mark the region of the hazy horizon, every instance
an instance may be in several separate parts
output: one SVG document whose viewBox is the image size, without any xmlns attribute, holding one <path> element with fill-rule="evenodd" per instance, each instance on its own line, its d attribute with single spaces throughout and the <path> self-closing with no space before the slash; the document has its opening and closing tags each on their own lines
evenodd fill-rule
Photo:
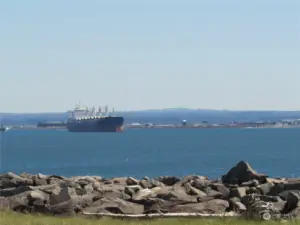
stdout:
<svg viewBox="0 0 300 225">
<path fill-rule="evenodd" d="M 71 108 L 79 101 L 89 106 L 107 104 L 119 111 L 171 108 L 194 108 L 239 110 L 246 111 L 259 110 L 300 111 L 300 1 L 260 0 L 247 1 L 231 0 L 225 1 L 215 0 L 207 1 L 191 0 L 185 1 L 173 0 L 142 2 L 137 0 L 100 2 L 96 0 L 85 2 L 79 0 L 27 1 L 1 1 L 0 8 L 1 41 L 0 46 L 0 70 L 1 92 L 0 112 L 21 113 L 46 112 L 63 112 Z"/>
<path fill-rule="evenodd" d="M 177 110 L 192 110 L 211 111 L 221 111 L 226 112 L 224 111 L 233 112 L 300 112 L 300 110 L 287 110 L 283 109 L 279 110 L 273 109 L 275 110 L 269 109 L 271 110 L 263 110 L 251 109 L 247 110 L 231 109 L 216 109 L 188 108 L 181 108 L 175 107 L 177 108 L 172 107 L 174 108 L 159 108 L 145 109 L 141 109 L 129 110 L 131 109 L 125 110 L 117 110 L 116 108 L 116 112 L 139 112 L 154 111 L 158 111 Z M 48 114 L 57 113 L 67 113 L 67 111 L 46 111 L 22 112 L 14 112 L 4 111 L 0 111 L 0 114 L 45 114 L 50 113 Z M 72 110 L 71 108 L 68 110 Z"/>
</svg>

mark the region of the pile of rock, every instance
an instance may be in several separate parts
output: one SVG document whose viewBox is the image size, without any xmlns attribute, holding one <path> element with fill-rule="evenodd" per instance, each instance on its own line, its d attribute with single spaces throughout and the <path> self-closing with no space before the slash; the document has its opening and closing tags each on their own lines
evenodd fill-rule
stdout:
<svg viewBox="0 0 300 225">
<path fill-rule="evenodd" d="M 107 213 L 133 215 L 159 213 L 190 213 L 213 214 L 221 214 L 234 211 L 240 214 L 253 210 L 253 196 L 261 202 L 271 202 L 274 207 L 280 214 L 299 215 L 300 179 L 274 179 L 258 173 L 253 170 L 248 163 L 241 161 L 219 180 L 211 180 L 203 176 L 187 176 L 181 179 L 173 176 L 160 177 L 153 179 L 145 178 L 138 180 L 130 177 L 107 179 L 95 176 L 76 177 L 68 178 L 53 175 L 47 176 L 41 174 L 33 175 L 24 173 L 20 175 L 9 173 L 0 175 L 0 208 L 9 208 L 16 211 L 46 213 L 64 215 Z"/>
</svg>

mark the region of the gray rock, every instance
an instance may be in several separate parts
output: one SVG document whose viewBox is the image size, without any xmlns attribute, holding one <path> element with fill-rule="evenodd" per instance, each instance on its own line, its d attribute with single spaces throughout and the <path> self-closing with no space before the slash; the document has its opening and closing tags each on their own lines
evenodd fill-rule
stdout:
<svg viewBox="0 0 300 225">
<path fill-rule="evenodd" d="M 127 194 L 123 191 L 115 190 L 111 190 L 113 191 L 105 191 L 101 193 L 101 196 L 105 198 L 118 198 L 122 199 L 127 200 L 131 199 L 131 196 Z"/>
<path fill-rule="evenodd" d="M 172 208 L 178 204 L 176 202 L 168 201 L 161 199 L 148 199 L 148 201 L 144 203 L 145 206 L 144 213 L 148 214 L 151 213 L 166 213 L 170 212 L 171 208 Z"/>
<path fill-rule="evenodd" d="M 204 192 L 198 189 L 193 187 L 190 183 L 185 183 L 186 193 L 190 195 L 196 195 L 198 197 L 204 197 L 208 195 Z"/>
<path fill-rule="evenodd" d="M 157 180 L 153 179 L 152 181 L 151 179 L 151 183 L 153 187 L 163 187 L 166 185 L 161 182 Z"/>
<path fill-rule="evenodd" d="M 224 213 L 229 206 L 229 205 L 228 201 L 216 199 L 210 201 L 192 204 L 180 205 L 175 206 L 169 211 L 172 213 L 183 213 L 181 212 L 190 213 L 208 213 L 215 214 Z"/>
<path fill-rule="evenodd" d="M 55 192 L 56 193 L 60 191 L 61 187 L 57 184 L 50 184 L 46 185 L 42 185 L 42 186 L 29 187 L 33 190 L 39 190 L 44 192 L 48 194 L 51 194 Z"/>
<path fill-rule="evenodd" d="M 287 200 L 291 192 L 294 194 L 292 195 L 297 194 L 295 195 L 300 195 L 300 190 L 287 190 L 282 192 L 278 195 L 284 200 Z"/>
<path fill-rule="evenodd" d="M 48 209 L 50 213 L 54 215 L 69 216 L 75 216 L 75 212 L 76 206 L 72 200 L 71 199 L 66 201 L 65 201 L 52 205 L 49 206 Z"/>
<path fill-rule="evenodd" d="M 268 195 L 275 196 L 276 196 L 283 192 L 284 190 L 283 184 L 281 183 L 277 183 L 275 184 L 271 187 L 270 188 L 270 192 L 269 190 Z"/>
<path fill-rule="evenodd" d="M 191 182 L 192 186 L 200 190 L 204 191 L 211 183 L 211 181 L 204 179 L 196 178 L 198 179 L 196 179 Z"/>
<path fill-rule="evenodd" d="M 264 183 L 266 184 L 262 184 L 257 187 L 260 192 L 262 195 L 266 195 L 270 193 L 271 189 L 275 186 L 274 185 L 273 183 Z"/>
<path fill-rule="evenodd" d="M 212 200 L 216 199 L 215 198 L 211 196 L 205 196 L 201 197 L 197 197 L 197 202 L 206 202 Z"/>
<path fill-rule="evenodd" d="M 125 190 L 124 192 L 129 195 L 132 196 L 137 192 L 139 192 L 137 191 L 144 189 L 139 185 L 134 185 L 130 186 L 126 186 L 125 189 Z"/>
<path fill-rule="evenodd" d="M 64 187 L 59 189 L 58 189 L 52 192 L 51 196 L 50 194 L 49 204 L 52 205 L 56 205 L 60 203 L 66 202 L 70 200 L 71 200 L 71 196 L 76 196 L 76 191 L 73 189 L 68 187 Z"/>
<path fill-rule="evenodd" d="M 85 185 L 83 189 L 87 192 L 85 193 L 92 193 L 94 190 L 93 183 L 92 183 Z"/>
<path fill-rule="evenodd" d="M 125 186 L 127 185 L 126 181 L 127 183 L 127 177 L 120 177 L 118 178 L 113 178 L 112 180 L 113 184 L 119 184 Z"/>
<path fill-rule="evenodd" d="M 213 183 L 215 184 L 211 184 L 210 186 L 213 190 L 217 191 L 217 192 L 222 194 L 222 198 L 225 199 L 227 199 L 228 198 L 230 194 L 230 190 L 226 187 L 225 186 L 224 184 L 218 183 Z"/>
<path fill-rule="evenodd" d="M 70 179 L 67 179 L 71 182 L 73 182 L 79 185 L 81 185 L 79 186 L 83 188 L 87 185 L 92 184 L 97 181 L 96 180 L 96 179 L 92 177 L 88 176 L 82 176 L 80 177 L 74 177 Z"/>
<path fill-rule="evenodd" d="M 100 189 L 103 184 L 101 182 L 97 181 L 96 181 L 92 184 L 94 189 L 95 190 Z"/>
<path fill-rule="evenodd" d="M 38 186 L 47 185 L 48 183 L 47 179 L 40 179 L 35 177 L 34 179 L 33 177 L 33 186 Z"/>
<path fill-rule="evenodd" d="M 180 181 L 181 180 L 177 177 L 173 176 L 161 176 L 163 177 L 159 177 L 157 180 L 164 184 L 168 186 L 172 186 L 176 184 L 176 183 Z"/>
<path fill-rule="evenodd" d="M 223 194 L 210 188 L 208 188 L 205 190 L 205 194 L 206 193 L 208 197 L 212 197 L 216 199 L 220 199 L 224 198 Z"/>
<path fill-rule="evenodd" d="M 144 179 L 145 180 L 141 180 L 139 183 L 139 185 L 143 188 L 151 188 L 155 186 L 150 182 L 152 181 L 148 180 Z"/>
<path fill-rule="evenodd" d="M 28 196 L 29 201 L 36 202 L 34 201 L 38 200 L 38 202 L 43 202 L 45 205 L 46 201 L 47 203 L 49 199 L 49 195 L 42 191 L 38 190 L 33 190 L 35 191 L 31 191 L 29 192 L 27 198 Z"/>
<path fill-rule="evenodd" d="M 180 181 L 184 184 L 187 183 L 190 183 L 197 179 L 202 180 L 208 180 L 208 178 L 203 176 L 191 175 L 190 175 L 183 177 L 184 178 Z"/>
<path fill-rule="evenodd" d="M 19 175 L 19 176 L 23 178 L 28 180 L 32 179 L 33 175 L 29 174 L 25 172 L 24 172 Z"/>
<path fill-rule="evenodd" d="M 246 194 L 252 194 L 261 195 L 261 191 L 256 187 L 249 187 L 246 192 Z"/>
<path fill-rule="evenodd" d="M 239 186 L 244 187 L 256 187 L 260 184 L 259 181 L 254 179 L 255 180 L 246 181 L 248 182 L 244 182 Z"/>
<path fill-rule="evenodd" d="M 150 190 L 152 191 L 158 196 L 156 197 L 164 196 L 171 192 L 172 191 L 174 191 L 174 188 L 172 187 L 165 186 L 163 187 L 155 187 Z"/>
<path fill-rule="evenodd" d="M 284 183 L 283 185 L 283 189 L 287 191 L 288 190 L 300 190 L 300 181 L 291 181 L 288 183 Z"/>
<path fill-rule="evenodd" d="M 229 200 L 230 208 L 234 211 L 240 213 L 242 213 L 246 211 L 247 209 L 245 205 L 241 202 L 239 198 L 232 198 Z"/>
<path fill-rule="evenodd" d="M 191 196 L 185 193 L 186 192 L 171 191 L 166 195 L 162 195 L 158 198 L 160 198 L 164 200 L 176 202 L 179 204 L 195 203 L 198 202 L 197 197 L 193 196 Z"/>
<path fill-rule="evenodd" d="M 125 191 L 125 189 L 126 185 L 124 184 L 125 185 L 119 184 L 105 184 L 101 186 L 94 189 L 96 190 L 103 193 L 105 192 L 118 191 Z"/>
<path fill-rule="evenodd" d="M 152 198 L 156 197 L 156 193 L 154 192 L 150 189 L 142 189 L 140 190 L 132 196 L 132 200 L 136 202 L 146 200 L 144 199 Z"/>
<path fill-rule="evenodd" d="M 9 208 L 15 211 L 19 211 L 22 212 L 30 210 L 29 204 L 28 195 L 30 192 L 31 191 L 27 191 L 8 197 L 7 198 L 8 202 L 9 200 Z"/>
<path fill-rule="evenodd" d="M 132 177 L 128 177 L 126 181 L 126 184 L 130 186 L 131 185 L 138 185 L 139 183 L 139 181 Z"/>
<path fill-rule="evenodd" d="M 48 185 L 49 184 L 56 185 L 60 185 L 66 182 L 65 181 L 65 180 L 60 178 L 60 177 L 53 176 L 49 176 L 47 180 Z"/>
<path fill-rule="evenodd" d="M 95 194 L 85 194 L 87 195 L 77 196 L 73 196 L 71 197 L 74 207 L 75 205 L 75 210 L 76 212 L 80 212 L 85 208 L 91 205 L 97 197 Z"/>
<path fill-rule="evenodd" d="M 37 175 L 38 180 L 39 179 L 45 179 L 45 181 L 48 177 L 49 176 L 39 173 Z"/>
<path fill-rule="evenodd" d="M 91 205 L 83 210 L 83 212 L 94 213 L 107 213 L 128 214 L 142 214 L 144 211 L 144 206 L 139 204 L 128 202 L 124 200 L 120 199 L 116 199 L 104 198 L 95 202 Z"/>
<path fill-rule="evenodd" d="M 236 188 L 232 188 L 230 192 L 230 197 L 236 197 L 241 199 L 242 198 L 246 195 L 247 189 L 246 187 L 240 187 Z"/>
<path fill-rule="evenodd" d="M 248 163 L 244 161 L 240 161 L 236 166 L 229 170 L 229 171 L 226 175 L 222 176 L 222 181 L 223 183 L 232 184 L 237 184 L 239 185 L 245 182 L 246 182 L 256 179 L 254 180 L 258 180 L 261 183 L 265 183 L 267 176 L 266 175 L 257 173 Z"/>
<path fill-rule="evenodd" d="M 286 199 L 286 203 L 283 209 L 281 210 L 286 214 L 295 214 L 292 216 L 294 216 L 298 217 L 300 214 L 299 215 L 300 203 L 300 195 L 299 191 L 297 192 L 293 191 L 289 191 L 287 196 Z"/>
<path fill-rule="evenodd" d="M 32 190 L 33 189 L 29 186 L 21 186 L 19 187 L 15 187 L 3 189 L 0 189 L 0 196 L 7 197 L 15 195 L 28 191 Z"/>
<path fill-rule="evenodd" d="M 19 187 L 22 186 L 29 186 L 33 185 L 33 183 L 32 179 L 30 179 L 24 178 L 13 173 L 9 172 L 10 173 L 0 175 L 0 189 L 13 188 Z"/>
</svg>

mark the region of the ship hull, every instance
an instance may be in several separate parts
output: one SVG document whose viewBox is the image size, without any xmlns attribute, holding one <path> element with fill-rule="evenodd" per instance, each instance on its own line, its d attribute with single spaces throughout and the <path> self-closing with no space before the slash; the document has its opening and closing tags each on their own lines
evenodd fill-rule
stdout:
<svg viewBox="0 0 300 225">
<path fill-rule="evenodd" d="M 66 126 L 69 132 L 122 132 L 123 130 L 124 117 L 105 117 L 103 118 L 92 119 L 82 120 L 68 120 L 66 124 Z"/>
</svg>

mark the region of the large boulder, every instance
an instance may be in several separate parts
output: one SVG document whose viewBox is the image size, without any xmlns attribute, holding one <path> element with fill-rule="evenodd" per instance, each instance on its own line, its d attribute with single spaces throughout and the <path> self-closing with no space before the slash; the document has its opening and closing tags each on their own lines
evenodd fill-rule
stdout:
<svg viewBox="0 0 300 225">
<path fill-rule="evenodd" d="M 221 198 L 224 199 L 228 199 L 228 198 L 230 194 L 230 192 L 229 188 L 227 188 L 224 184 L 218 183 L 214 183 L 209 186 L 213 189 L 213 190 L 219 192 L 217 193 L 221 193 Z"/>
<path fill-rule="evenodd" d="M 189 183 L 185 183 L 184 185 L 186 189 L 186 193 L 190 195 L 194 195 L 198 197 L 204 197 L 208 195 L 205 192 L 198 189 L 194 187 Z"/>
<path fill-rule="evenodd" d="M 8 203 L 9 201 L 9 208 L 12 210 L 20 212 L 26 212 L 31 211 L 29 206 L 29 202 L 28 195 L 30 192 L 31 191 L 27 191 L 8 197 L 7 196 Z"/>
<path fill-rule="evenodd" d="M 229 170 L 229 172 L 225 175 L 222 176 L 222 181 L 223 183 L 235 185 L 235 184 L 240 185 L 243 183 L 248 182 L 252 180 L 256 180 L 260 182 L 261 183 L 265 183 L 266 181 L 267 176 L 266 175 L 257 173 L 248 163 L 244 161 L 240 161 L 236 166 Z"/>
<path fill-rule="evenodd" d="M 28 178 L 25 178 L 17 175 L 13 173 L 9 172 L 10 173 L 0 175 L 0 189 L 12 188 L 16 188 L 22 186 L 28 186 L 33 185 L 33 183 L 32 179 Z"/>
<path fill-rule="evenodd" d="M 136 203 L 132 203 L 121 199 L 116 198 L 110 199 L 112 198 L 103 198 L 94 202 L 88 207 L 83 210 L 84 213 L 106 213 L 127 214 L 142 214 L 144 211 L 144 206 Z"/>
<path fill-rule="evenodd" d="M 191 181 L 191 185 L 196 188 L 202 191 L 204 191 L 212 182 L 206 179 L 199 177 Z"/>
<path fill-rule="evenodd" d="M 293 216 L 299 217 L 300 215 L 300 194 L 298 190 L 298 192 L 294 191 L 289 191 L 287 195 L 286 202 L 286 203 L 282 211 L 286 214 L 293 214 Z"/>
<path fill-rule="evenodd" d="M 157 180 L 164 184 L 165 185 L 169 186 L 173 186 L 175 184 L 180 181 L 180 178 L 173 176 L 163 176 L 156 179 Z"/>
<path fill-rule="evenodd" d="M 225 213 L 227 208 L 229 208 L 229 202 L 225 200 L 216 199 L 205 202 L 191 204 L 181 205 L 174 206 L 174 207 L 170 209 L 170 212 L 175 213 L 194 213 L 213 214 L 218 214 Z"/>
<path fill-rule="evenodd" d="M 176 191 L 173 190 L 169 192 L 165 193 L 161 193 L 157 194 L 157 197 L 167 201 L 177 202 L 175 203 L 180 204 L 194 203 L 198 202 L 197 197 L 195 196 L 188 195 L 185 190 L 183 192 L 183 190 L 181 191 L 177 189 Z"/>
<path fill-rule="evenodd" d="M 144 201 L 149 198 L 153 198 L 156 197 L 156 193 L 150 189 L 146 188 L 148 189 L 142 189 L 133 194 L 132 199 L 132 200 L 136 202 L 143 201 Z"/>
<path fill-rule="evenodd" d="M 166 213 L 170 212 L 171 208 L 172 208 L 178 204 L 175 202 L 165 200 L 156 198 L 154 199 L 149 199 L 145 202 L 144 203 L 145 208 L 144 213 L 148 214 L 151 213 Z"/>
<path fill-rule="evenodd" d="M 22 193 L 27 191 L 34 190 L 29 186 L 20 186 L 18 187 L 14 187 L 2 189 L 0 189 L 0 196 L 7 197 L 8 197 Z"/>
<path fill-rule="evenodd" d="M 126 184 L 130 186 L 131 185 L 138 185 L 139 183 L 140 182 L 136 179 L 132 177 L 128 177 L 126 181 Z"/>
<path fill-rule="evenodd" d="M 76 204 L 72 198 L 73 196 L 77 196 L 75 190 L 71 188 L 67 187 L 63 187 L 60 189 L 54 190 L 50 196 L 49 201 L 49 211 L 54 214 L 65 215 L 74 215 L 75 213 Z"/>
<path fill-rule="evenodd" d="M 245 187 L 238 187 L 236 188 L 232 188 L 230 192 L 230 197 L 236 197 L 240 199 L 244 197 L 246 194 L 247 196 L 247 188 Z"/>
</svg>

